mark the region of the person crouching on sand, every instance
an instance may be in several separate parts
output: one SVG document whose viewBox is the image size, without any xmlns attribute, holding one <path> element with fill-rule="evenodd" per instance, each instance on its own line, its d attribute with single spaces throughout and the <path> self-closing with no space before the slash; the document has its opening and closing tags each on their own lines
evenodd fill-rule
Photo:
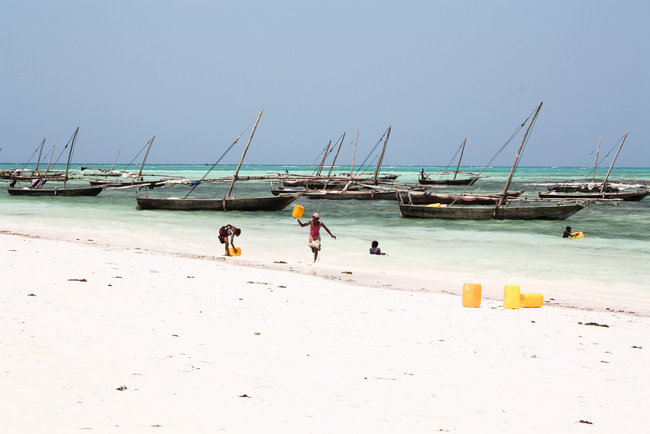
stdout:
<svg viewBox="0 0 650 434">
<path fill-rule="evenodd" d="M 310 226 L 309 240 L 308 245 L 311 249 L 314 254 L 314 262 L 316 262 L 318 255 L 318 253 L 321 249 L 320 227 L 324 228 L 333 239 L 337 238 L 330 231 L 325 224 L 319 221 L 319 213 L 314 213 L 310 221 L 306 223 L 302 223 L 298 218 L 297 221 L 301 227 Z"/>
<path fill-rule="evenodd" d="M 229 247 L 231 247 L 236 250 L 234 243 L 234 237 L 241 235 L 241 230 L 229 224 L 228 225 L 222 226 L 219 230 L 219 239 L 220 243 L 225 244 L 225 256 L 230 256 Z M 230 241 L 229 243 L 228 237 L 230 237 Z"/>
</svg>

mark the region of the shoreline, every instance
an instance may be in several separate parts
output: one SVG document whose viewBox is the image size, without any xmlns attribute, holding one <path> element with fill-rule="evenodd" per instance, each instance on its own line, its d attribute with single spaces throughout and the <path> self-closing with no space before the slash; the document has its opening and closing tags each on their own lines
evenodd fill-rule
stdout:
<svg viewBox="0 0 650 434">
<path fill-rule="evenodd" d="M 99 241 L 92 239 L 68 239 L 69 233 L 63 232 L 55 236 L 48 236 L 38 232 L 33 234 L 15 230 L 0 230 L 0 236 L 4 235 L 39 239 L 90 246 L 113 251 L 133 251 L 146 252 L 157 255 L 173 256 L 191 259 L 199 259 L 223 262 L 229 265 L 262 270 L 271 270 L 317 277 L 329 281 L 336 281 L 355 286 L 387 289 L 406 292 L 447 294 L 461 296 L 463 283 L 482 283 L 482 299 L 497 302 L 502 301 L 503 284 L 509 283 L 521 285 L 521 292 L 541 292 L 544 296 L 544 306 L 555 306 L 587 311 L 616 312 L 645 317 L 650 317 L 650 300 L 645 300 L 646 307 L 639 303 L 639 298 L 627 300 L 618 296 L 609 301 L 596 300 L 592 298 L 578 297 L 570 298 L 552 295 L 551 288 L 556 282 L 548 282 L 541 287 L 546 289 L 538 290 L 528 289 L 539 287 L 539 281 L 519 278 L 516 282 L 490 277 L 482 279 L 466 279 L 458 273 L 443 273 L 437 278 L 433 278 L 423 273 L 411 274 L 397 273 L 393 270 L 376 273 L 362 269 L 359 264 L 346 267 L 318 262 L 314 264 L 307 260 L 286 261 L 281 258 L 272 261 L 269 257 L 264 260 L 241 257 L 228 258 L 220 254 L 212 254 L 191 253 L 186 251 L 165 249 L 161 246 L 129 247 L 119 243 L 112 243 L 105 240 Z M 220 252 L 222 246 L 215 243 L 215 250 Z M 372 258 L 381 261 L 386 257 Z M 310 254 L 305 254 L 305 258 L 309 259 Z M 630 305 L 637 303 L 636 308 Z"/>
</svg>

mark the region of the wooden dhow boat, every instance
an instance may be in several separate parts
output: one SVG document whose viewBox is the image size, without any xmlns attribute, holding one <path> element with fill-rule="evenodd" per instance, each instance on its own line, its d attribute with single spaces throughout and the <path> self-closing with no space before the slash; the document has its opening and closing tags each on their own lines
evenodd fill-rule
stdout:
<svg viewBox="0 0 650 434">
<path fill-rule="evenodd" d="M 496 205 L 503 195 L 494 193 L 475 194 L 471 193 L 445 194 L 441 194 L 427 191 L 425 192 L 410 191 L 408 195 L 406 202 L 413 204 L 433 204 L 437 203 L 442 204 L 482 205 Z M 516 198 L 523 194 L 524 190 L 520 190 L 515 192 L 507 192 L 508 199 L 511 200 Z"/>
<path fill-rule="evenodd" d="M 48 188 L 41 188 L 47 179 L 45 178 L 33 178 L 37 180 L 31 187 L 8 187 L 8 194 L 16 196 L 97 196 L 103 189 L 100 187 L 68 187 L 69 171 L 70 162 L 79 128 L 77 127 L 71 139 L 71 143 L 67 161 L 65 174 L 62 187 Z"/>
<path fill-rule="evenodd" d="M 583 192 L 579 191 L 575 192 L 569 192 L 551 191 L 538 194 L 540 198 L 551 199 L 581 199 L 604 200 L 640 201 L 650 194 L 650 190 L 646 189 L 641 189 L 633 191 L 598 192 L 600 191 L 592 192 Z"/>
<path fill-rule="evenodd" d="M 444 172 L 437 174 L 441 177 L 439 179 L 435 179 L 429 174 L 425 173 L 424 169 L 421 170 L 418 177 L 418 183 L 425 185 L 472 185 L 481 178 L 481 175 L 468 172 L 460 172 L 459 170 L 466 144 L 467 138 L 465 138 L 462 144 L 460 155 L 456 169 L 454 172 Z M 451 175 L 452 173 L 454 177 L 448 178 L 443 178 L 447 175 Z M 469 175 L 466 177 L 458 177 L 459 173 L 463 175 Z"/>
<path fill-rule="evenodd" d="M 275 211 L 283 209 L 297 198 L 301 194 L 280 194 L 276 196 L 248 198 L 233 198 L 231 194 L 239 172 L 263 112 L 260 110 L 243 153 L 233 177 L 227 194 L 222 198 L 197 198 L 188 199 L 188 197 L 201 182 L 196 183 L 184 198 L 156 198 L 148 197 L 148 191 L 144 197 L 140 195 L 141 188 L 137 190 L 137 209 L 150 210 L 201 211 L 201 210 L 218 211 Z M 213 165 L 203 177 L 205 179 L 210 172 L 233 146 L 239 141 L 240 135 Z"/>
<path fill-rule="evenodd" d="M 600 140 L 599 143 L 594 170 L 594 176 L 591 182 L 557 188 L 549 186 L 549 192 L 540 192 L 539 197 L 544 198 L 582 199 L 605 200 L 640 201 L 650 194 L 650 190 L 643 188 L 632 190 L 627 190 L 618 185 L 613 185 L 607 182 L 619 154 L 627 137 L 628 133 L 626 132 L 622 139 L 604 180 L 598 183 L 595 182 L 595 172 L 598 160 L 598 153 L 600 149 Z"/>
<path fill-rule="evenodd" d="M 461 220 L 490 220 L 494 219 L 523 220 L 563 220 L 581 210 L 591 202 L 589 201 L 553 201 L 542 199 L 535 199 L 531 200 L 519 199 L 512 200 L 508 199 L 508 191 L 514 174 L 519 162 L 521 152 L 529 136 L 530 131 L 542 106 L 540 102 L 528 126 L 516 155 L 513 165 L 501 196 L 496 204 L 488 205 L 467 205 L 455 204 L 451 205 L 437 204 L 425 205 L 421 204 L 403 203 L 404 197 L 400 196 L 402 202 L 399 204 L 401 217 L 414 218 L 446 219 Z"/>
<path fill-rule="evenodd" d="M 541 199 L 532 199 L 505 203 L 500 206 L 488 205 L 458 205 L 440 206 L 424 205 L 400 204 L 400 213 L 402 217 L 446 219 L 463 220 L 501 220 L 505 219 L 512 220 L 563 220 L 581 210 L 588 205 L 590 201 L 581 201 L 551 202 Z"/>
</svg>

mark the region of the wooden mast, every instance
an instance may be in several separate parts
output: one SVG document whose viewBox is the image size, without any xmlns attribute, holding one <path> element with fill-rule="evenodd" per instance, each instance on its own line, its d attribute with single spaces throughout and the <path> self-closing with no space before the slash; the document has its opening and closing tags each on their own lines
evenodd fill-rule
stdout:
<svg viewBox="0 0 650 434">
<path fill-rule="evenodd" d="M 233 188 L 242 164 L 248 149 L 251 143 L 254 134 L 261 117 L 263 110 L 260 110 L 247 144 L 244 150 L 238 166 L 232 180 L 228 191 L 225 197 L 225 200 L 229 198 Z M 224 209 L 225 207 L 225 201 L 224 203 Z"/>
<path fill-rule="evenodd" d="M 66 170 L 64 180 L 64 190 L 66 187 L 68 178 L 69 168 L 71 157 L 76 140 L 77 135 L 79 127 L 77 127 L 73 135 L 72 140 L 72 141 L 69 153 L 66 166 Z"/>
<path fill-rule="evenodd" d="M 346 134 L 346 132 L 344 132 L 341 139 L 334 158 L 331 165 L 330 169 L 327 176 L 329 178 L 333 169 L 335 163 L 339 154 L 340 150 Z"/>
<path fill-rule="evenodd" d="M 148 143 L 148 147 L 142 162 L 136 181 L 141 181 L 143 169 L 149 153 L 150 149 L 155 138 L 155 136 L 153 136 Z M 118 154 L 119 156 L 119 152 L 118 150 Z"/>
<path fill-rule="evenodd" d="M 604 180 L 599 193 L 603 193 L 606 184 L 612 169 L 618 156 L 621 149 L 625 141 L 628 134 L 628 132 L 626 132 L 618 149 L 615 155 Z"/>
<path fill-rule="evenodd" d="M 358 141 L 359 131 L 357 130 L 354 144 L 353 151 L 351 166 L 350 171 L 350 180 L 352 179 L 353 175 L 354 164 L 355 158 L 356 149 Z"/>
<path fill-rule="evenodd" d="M 531 128 L 534 123 L 537 116 L 542 106 L 543 102 L 540 103 L 535 112 L 533 117 L 528 126 L 516 155 L 515 159 L 503 192 L 495 209 L 495 216 L 497 211 L 497 210 L 503 203 L 507 198 L 507 194 L 510 184 L 518 163 L 520 156 L 522 150 L 527 138 Z"/>
<path fill-rule="evenodd" d="M 38 171 L 40 162 L 43 149 L 44 145 L 46 139 L 44 138 L 41 143 L 40 148 L 39 154 L 35 171 L 36 172 Z"/>
<path fill-rule="evenodd" d="M 389 126 L 383 146 L 377 165 L 374 175 L 374 185 L 378 184 L 378 175 L 379 169 L 383 161 L 384 156 L 386 148 L 387 142 L 389 138 L 392 126 Z"/>
<path fill-rule="evenodd" d="M 455 171 L 453 179 L 455 180 L 457 176 L 462 159 L 466 143 L 467 139 L 466 137 L 462 145 L 462 148 L 460 156 L 457 167 Z"/>
<path fill-rule="evenodd" d="M 321 172 L 325 162 L 331 144 L 331 140 L 330 140 L 327 145 L 322 159 L 316 172 L 316 176 L 320 176 Z"/>
<path fill-rule="evenodd" d="M 601 145 L 602 139 L 602 135 L 599 140 L 596 156 L 594 166 L 593 173 L 592 182 L 596 182 L 595 181 L 596 170 L 598 162 L 599 152 Z"/>
<path fill-rule="evenodd" d="M 51 163 L 51 162 L 56 145 L 57 144 L 54 144 L 52 149 L 51 154 L 46 171 L 48 174 Z"/>
<path fill-rule="evenodd" d="M 120 150 L 118 150 L 118 152 L 112 168 L 112 170 L 115 170 L 116 164 L 118 160 L 120 154 Z"/>
</svg>

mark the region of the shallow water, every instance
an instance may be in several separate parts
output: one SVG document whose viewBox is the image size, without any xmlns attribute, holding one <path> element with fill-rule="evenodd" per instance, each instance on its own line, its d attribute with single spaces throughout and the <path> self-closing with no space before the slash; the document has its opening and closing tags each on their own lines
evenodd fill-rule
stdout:
<svg viewBox="0 0 650 434">
<path fill-rule="evenodd" d="M 647 263 L 650 258 L 650 198 L 639 202 L 615 202 L 592 205 L 564 221 L 449 221 L 400 218 L 397 203 L 388 201 L 327 201 L 301 199 L 296 202 L 306 207 L 306 216 L 318 210 L 322 220 L 338 238 L 333 240 L 323 233 L 323 249 L 318 266 L 341 270 L 354 269 L 396 280 L 416 278 L 419 286 L 428 282 L 444 282 L 457 292 L 465 281 L 490 282 L 488 292 L 497 295 L 505 283 L 522 283 L 522 292 L 544 292 L 547 298 L 596 306 L 610 305 L 634 311 L 650 310 L 650 274 Z M 306 247 L 308 228 L 300 228 L 291 216 L 291 206 L 276 212 L 185 212 L 136 210 L 135 191 L 131 189 L 106 189 L 98 197 L 82 198 L 16 197 L 0 193 L 0 230 L 12 230 L 22 227 L 34 232 L 64 238 L 92 239 L 121 246 L 149 248 L 202 255 L 220 255 L 224 249 L 217 241 L 217 229 L 228 222 L 243 229 L 242 236 L 237 241 L 247 261 L 279 261 L 309 264 L 312 252 Z M 527 196 L 536 196 L 536 187 L 525 184 L 535 181 L 573 179 L 592 174 L 589 169 L 520 167 L 510 190 L 525 189 Z M 489 177 L 478 181 L 474 187 L 448 188 L 444 191 L 500 192 L 511 168 L 487 168 L 483 173 Z M 145 173 L 176 175 L 199 180 L 208 168 L 200 165 L 147 165 Z M 284 171 L 310 173 L 310 168 L 302 166 L 243 166 L 239 176 L 273 174 Z M 240 197 L 269 195 L 269 181 L 236 182 L 234 193 Z M 221 197 L 228 188 L 228 183 L 200 185 L 190 197 Z M 650 179 L 650 169 L 617 169 L 611 174 L 614 179 Z M 420 167 L 385 167 L 384 172 L 401 174 L 400 182 L 416 182 Z M 189 186 L 169 186 L 151 191 L 151 196 L 182 197 L 189 191 Z M 561 239 L 565 225 L 585 233 L 585 238 L 578 240 Z M 377 240 L 387 256 L 378 258 L 367 255 L 371 240 Z M 209 177 L 231 176 L 235 166 L 217 166 Z M 426 172 L 441 168 L 425 167 Z M 478 173 L 479 168 L 465 168 Z"/>
</svg>

